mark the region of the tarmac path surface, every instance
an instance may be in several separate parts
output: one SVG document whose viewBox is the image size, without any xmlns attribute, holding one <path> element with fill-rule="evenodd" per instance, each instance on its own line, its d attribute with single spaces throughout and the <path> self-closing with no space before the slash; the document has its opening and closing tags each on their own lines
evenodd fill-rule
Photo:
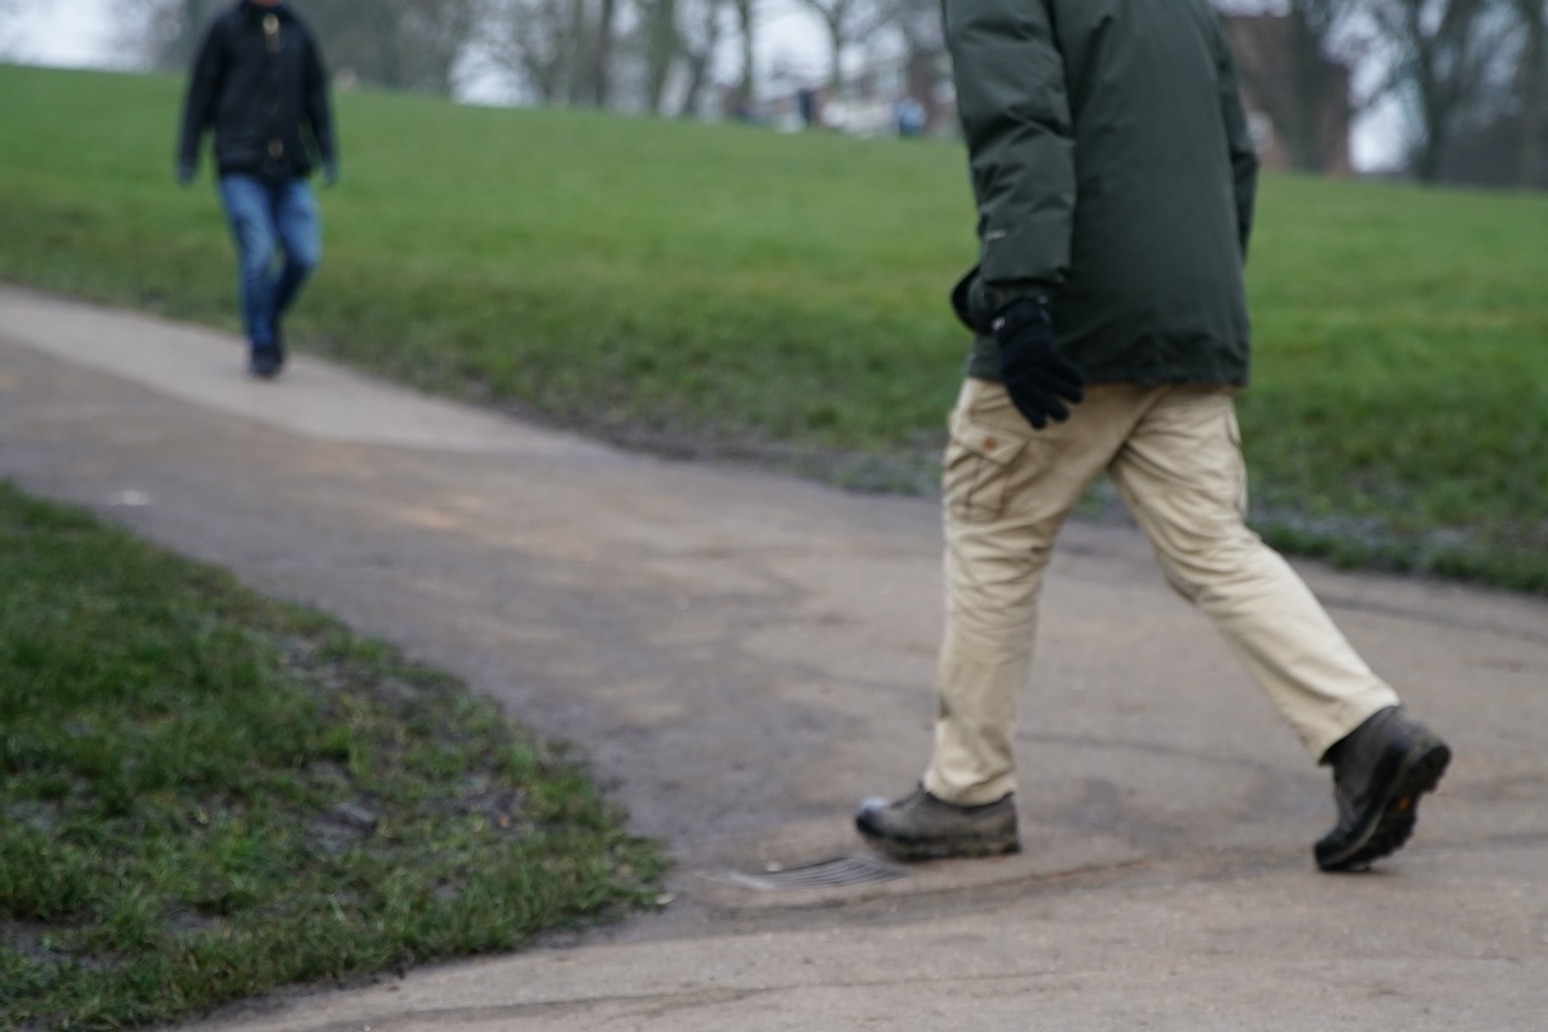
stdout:
<svg viewBox="0 0 1548 1032">
<path fill-rule="evenodd" d="M 1299 567 L 1364 655 L 1452 745 L 1457 756 L 1408 848 L 1366 875 L 1317 874 L 1309 847 L 1333 820 L 1328 773 L 1312 764 L 1202 617 L 1168 592 L 1134 530 L 1072 525 L 1049 574 L 1037 662 L 1017 738 L 1024 851 L 1017 857 L 886 870 L 867 863 L 849 822 L 859 798 L 908 791 L 927 757 L 941 602 L 939 513 L 931 500 L 859 496 L 757 471 L 654 460 L 389 386 L 300 355 L 274 384 L 245 379 L 239 342 L 223 333 L 0 287 L 0 475 L 35 493 L 83 504 L 175 550 L 227 566 L 256 588 L 326 610 L 462 677 L 541 735 L 574 740 L 637 831 L 663 838 L 677 860 L 667 909 L 594 934 L 356 988 L 280 994 L 200 1023 L 207 1032 L 912 1029 L 1548 1030 L 1548 602 L 1458 586 Z"/>
</svg>

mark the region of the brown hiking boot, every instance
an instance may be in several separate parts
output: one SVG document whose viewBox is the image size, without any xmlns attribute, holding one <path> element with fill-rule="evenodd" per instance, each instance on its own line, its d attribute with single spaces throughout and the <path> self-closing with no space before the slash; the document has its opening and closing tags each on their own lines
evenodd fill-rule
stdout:
<svg viewBox="0 0 1548 1032">
<path fill-rule="evenodd" d="M 907 861 L 961 857 L 983 857 L 1017 852 L 1020 848 L 1016 812 L 1012 796 L 1008 795 L 995 802 L 979 806 L 961 807 L 936 799 L 921 786 L 908 796 L 892 802 L 882 799 L 868 799 L 861 804 L 855 818 L 857 830 L 872 847 L 896 859 Z"/>
<path fill-rule="evenodd" d="M 1333 766 L 1334 795 L 1338 808 L 1338 824 L 1314 845 L 1317 865 L 1324 871 L 1353 871 L 1367 869 L 1372 862 L 1397 850 L 1408 840 L 1415 826 L 1420 795 L 1434 790 L 1452 756 L 1449 747 L 1426 726 L 1410 717 L 1401 707 L 1389 707 L 1376 713 L 1328 750 L 1323 761 Z"/>
</svg>

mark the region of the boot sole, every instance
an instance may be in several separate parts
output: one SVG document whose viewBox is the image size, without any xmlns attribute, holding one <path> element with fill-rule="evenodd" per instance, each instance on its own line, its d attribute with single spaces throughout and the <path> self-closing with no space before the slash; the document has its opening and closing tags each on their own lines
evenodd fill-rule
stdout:
<svg viewBox="0 0 1548 1032">
<path fill-rule="evenodd" d="M 1389 855 L 1403 846 L 1412 834 L 1417 821 L 1417 810 L 1420 797 L 1436 788 L 1451 759 L 1451 751 L 1445 743 L 1431 736 L 1413 746 L 1399 758 L 1386 778 L 1388 785 L 1379 795 L 1382 803 L 1368 812 L 1364 820 L 1342 841 L 1334 841 L 1330 835 L 1316 844 L 1315 853 L 1318 866 L 1325 871 L 1332 872 L 1365 870 L 1376 860 Z"/>
<path fill-rule="evenodd" d="M 905 862 L 945 859 L 962 859 L 985 858 L 1020 853 L 1019 837 L 1014 835 L 1010 838 L 937 840 L 901 840 L 878 833 L 857 820 L 857 829 L 867 844 L 890 858 Z"/>
</svg>

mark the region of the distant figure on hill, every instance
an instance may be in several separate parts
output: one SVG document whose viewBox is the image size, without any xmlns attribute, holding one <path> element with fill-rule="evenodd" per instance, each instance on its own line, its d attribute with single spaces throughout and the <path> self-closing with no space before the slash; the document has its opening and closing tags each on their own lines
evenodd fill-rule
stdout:
<svg viewBox="0 0 1548 1032">
<path fill-rule="evenodd" d="M 896 100 L 894 107 L 894 116 L 898 136 L 905 138 L 913 138 L 922 135 L 926 122 L 926 114 L 924 106 L 916 99 L 908 94 Z"/>
<path fill-rule="evenodd" d="M 250 348 L 249 371 L 265 380 L 279 374 L 286 357 L 281 322 L 322 255 L 320 213 L 308 180 L 316 151 L 329 186 L 338 180 L 338 163 L 326 72 L 320 50 L 306 25 L 284 0 L 240 0 L 212 20 L 194 60 L 183 111 L 175 174 L 184 186 L 194 179 L 202 137 L 212 128 L 220 192 L 238 255 L 241 316 Z"/>
<path fill-rule="evenodd" d="M 811 129 L 819 125 L 819 101 L 817 91 L 809 87 L 804 87 L 797 92 L 797 105 L 799 118 L 803 129 Z"/>
<path fill-rule="evenodd" d="M 1421 794 L 1434 789 L 1451 757 L 1447 745 L 1400 707 L 1397 694 L 1366 665 L 1292 568 L 1245 526 L 1247 481 L 1233 399 L 1248 380 L 1249 328 L 1243 280 L 1258 168 L 1227 43 L 1209 0 L 944 0 L 946 28 L 979 217 L 980 261 L 951 294 L 958 316 L 976 335 L 943 460 L 948 619 L 939 666 L 934 751 L 918 789 L 895 801 L 867 800 L 855 815 L 859 831 L 874 847 L 901 859 L 987 855 L 1019 850 L 1013 755 L 1017 699 L 1029 676 L 1044 572 L 1058 531 L 1094 479 L 1105 471 L 1121 491 L 1174 589 L 1208 615 L 1315 760 L 1332 768 L 1337 819 L 1313 851 L 1323 870 L 1362 869 L 1408 840 Z M 1039 727 L 1057 727 L 1057 713 L 1041 712 Z"/>
</svg>

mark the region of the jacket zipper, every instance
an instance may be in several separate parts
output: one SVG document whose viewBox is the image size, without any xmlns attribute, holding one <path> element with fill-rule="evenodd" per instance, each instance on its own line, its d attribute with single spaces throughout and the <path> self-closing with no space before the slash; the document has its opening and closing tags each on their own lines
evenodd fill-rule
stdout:
<svg viewBox="0 0 1548 1032">
<path fill-rule="evenodd" d="M 277 161 L 284 156 L 284 146 L 280 122 L 280 89 L 278 64 L 281 49 L 280 20 L 276 14 L 268 13 L 263 16 L 262 25 L 269 62 L 270 89 L 269 110 L 270 137 L 268 145 L 268 154 L 271 159 Z"/>
</svg>

